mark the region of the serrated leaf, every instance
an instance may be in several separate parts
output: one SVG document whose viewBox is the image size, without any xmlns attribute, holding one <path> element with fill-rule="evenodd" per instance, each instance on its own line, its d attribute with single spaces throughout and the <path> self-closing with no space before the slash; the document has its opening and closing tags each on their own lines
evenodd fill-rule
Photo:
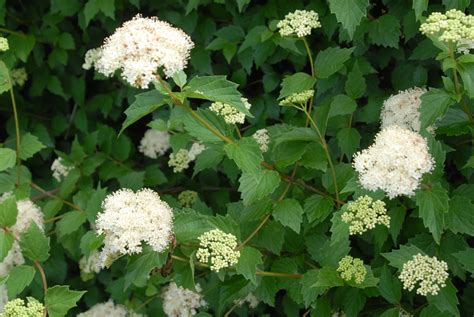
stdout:
<svg viewBox="0 0 474 317">
<path fill-rule="evenodd" d="M 44 232 L 42 232 L 36 223 L 32 221 L 27 231 L 22 234 L 20 238 L 20 244 L 23 255 L 33 261 L 37 261 L 42 262 L 46 261 L 49 257 L 50 245 L 49 246 L 50 238 L 45 236 Z"/>
<path fill-rule="evenodd" d="M 330 47 L 318 53 L 315 61 L 316 75 L 317 78 L 327 78 L 333 74 L 337 72 L 343 67 L 345 62 L 349 59 L 354 49 L 355 48 L 348 48 Z"/>
<path fill-rule="evenodd" d="M 16 158 L 16 153 L 14 150 L 6 148 L 0 148 L 0 172 L 15 166 Z"/>
<path fill-rule="evenodd" d="M 20 156 L 21 160 L 25 160 L 31 157 L 42 149 L 46 147 L 45 145 L 40 142 L 38 138 L 30 133 L 27 133 L 20 137 L 21 142 L 20 145 Z"/>
<path fill-rule="evenodd" d="M 345 85 L 345 90 L 348 96 L 349 96 L 353 99 L 359 98 L 363 96 L 367 87 L 365 79 L 359 67 L 357 61 L 353 67 L 351 71 L 348 75 Z"/>
<path fill-rule="evenodd" d="M 423 13 L 424 12 L 427 10 L 428 6 L 428 0 L 413 0 L 412 7 L 415 13 L 416 20 L 419 20 Z"/>
<path fill-rule="evenodd" d="M 239 191 L 241 194 L 242 198 L 245 205 L 251 204 L 257 201 L 274 192 L 280 183 L 280 177 L 277 171 L 263 170 L 255 173 L 249 173 L 245 172 L 241 174 L 240 181 Z"/>
<path fill-rule="evenodd" d="M 174 232 L 176 236 L 178 242 L 192 240 L 190 239 L 195 239 L 205 232 L 214 229 L 209 220 L 207 216 L 193 212 L 188 212 L 186 213 L 181 213 L 177 214 L 174 220 Z"/>
<path fill-rule="evenodd" d="M 332 117 L 340 115 L 345 115 L 352 114 L 357 108 L 357 103 L 351 98 L 346 95 L 336 95 L 331 102 L 328 117 Z"/>
<path fill-rule="evenodd" d="M 342 279 L 336 269 L 331 267 L 323 267 L 318 271 L 318 275 L 316 280 L 313 286 L 315 287 L 328 288 L 340 286 L 341 286 L 345 285 Z"/>
<path fill-rule="evenodd" d="M 413 256 L 417 254 L 421 254 L 424 255 L 424 252 L 417 247 L 413 245 L 401 245 L 399 250 L 392 250 L 391 252 L 383 253 L 381 255 L 386 258 L 389 262 L 390 265 L 400 270 L 405 263 L 413 258 Z"/>
<path fill-rule="evenodd" d="M 16 222 L 18 211 L 15 196 L 10 196 L 2 202 L 0 204 L 0 226 L 5 227 L 9 227 L 13 226 Z"/>
<path fill-rule="evenodd" d="M 465 90 L 466 90 L 469 97 L 469 98 L 473 99 L 474 97 L 474 63 L 472 62 L 470 63 L 459 63 L 458 66 L 458 70 L 463 82 L 463 86 Z"/>
<path fill-rule="evenodd" d="M 227 144 L 223 147 L 228 157 L 233 160 L 242 172 L 257 173 L 261 168 L 260 163 L 264 160 L 259 146 L 255 139 L 251 137 L 247 137 L 239 140 L 231 144 Z"/>
<path fill-rule="evenodd" d="M 393 304 L 399 303 L 401 296 L 401 284 L 399 280 L 392 274 L 386 265 L 384 265 L 381 270 L 380 275 L 380 282 L 378 288 L 382 296 L 388 301 Z"/>
<path fill-rule="evenodd" d="M 12 235 L 11 234 L 4 231 L 5 230 L 0 230 L 0 262 L 4 260 L 4 259 L 8 254 L 12 247 L 14 239 Z"/>
<path fill-rule="evenodd" d="M 437 295 L 427 295 L 427 300 L 429 304 L 435 306 L 440 312 L 449 314 L 449 316 L 457 316 L 455 317 L 461 316 L 457 307 L 459 303 L 458 299 L 456 295 L 457 290 L 453 285 L 450 280 L 448 280 L 445 287 L 441 288 Z"/>
<path fill-rule="evenodd" d="M 127 264 L 126 271 L 124 279 L 124 291 L 128 289 L 132 284 L 140 285 L 144 285 L 149 277 L 151 270 L 155 268 L 161 268 L 165 264 L 167 257 L 167 252 L 159 253 L 150 249 L 149 249 L 139 254 L 132 256 Z"/>
<path fill-rule="evenodd" d="M 385 14 L 377 19 L 370 22 L 369 29 L 369 38 L 373 44 L 380 45 L 385 47 L 389 47 L 398 48 L 399 39 L 401 34 L 400 28 L 400 24 L 397 18 L 390 14 Z"/>
<path fill-rule="evenodd" d="M 85 25 L 87 26 L 92 18 L 94 18 L 101 11 L 104 15 L 114 19 L 115 9 L 115 0 L 89 0 L 86 4 L 84 8 Z"/>
<path fill-rule="evenodd" d="M 30 34 L 24 34 L 21 33 L 17 34 L 11 34 L 8 38 L 10 48 L 20 60 L 26 63 L 28 58 L 34 47 L 36 42 L 36 38 Z"/>
<path fill-rule="evenodd" d="M 474 248 L 469 248 L 467 249 L 453 254 L 454 256 L 459 262 L 462 265 L 463 269 L 469 272 L 474 275 Z"/>
<path fill-rule="evenodd" d="M 362 18 L 366 16 L 366 9 L 369 4 L 369 0 L 329 0 L 329 5 L 331 13 L 336 14 L 337 21 L 341 23 L 348 33 L 350 39 L 352 39 L 357 26 L 361 23 Z"/>
<path fill-rule="evenodd" d="M 15 266 L 10 270 L 6 284 L 9 298 L 14 298 L 23 291 L 26 287 L 30 285 L 35 275 L 35 268 L 31 266 L 27 265 L 18 265 L 20 266 Z"/>
<path fill-rule="evenodd" d="M 262 258 L 262 254 L 257 249 L 247 246 L 240 250 L 240 255 L 238 263 L 235 266 L 236 272 L 243 275 L 246 279 L 250 280 L 253 284 L 257 285 L 257 280 L 256 276 L 257 266 L 263 263 Z"/>
<path fill-rule="evenodd" d="M 454 196 L 449 202 L 449 212 L 445 216 L 446 228 L 450 229 L 454 234 L 462 233 L 474 236 L 474 206 L 471 202 L 471 198 L 464 196 Z"/>
<path fill-rule="evenodd" d="M 1 94 L 9 90 L 11 86 L 10 79 L 9 71 L 7 67 L 3 61 L 0 61 L 0 94 Z"/>
<path fill-rule="evenodd" d="M 196 76 L 190 80 L 188 84 L 184 87 L 183 92 L 185 92 L 187 97 L 208 100 L 216 102 L 222 102 L 230 105 L 250 117 L 253 117 L 247 108 L 246 108 L 241 99 L 242 95 L 237 90 L 238 85 L 226 79 L 226 76 L 201 76 L 203 77 Z"/>
<path fill-rule="evenodd" d="M 135 96 L 135 100 L 124 112 L 128 118 L 123 122 L 120 134 L 128 127 L 143 117 L 151 113 L 166 103 L 166 96 L 162 94 L 156 90 L 152 90 L 147 92 L 139 94 Z"/>
<path fill-rule="evenodd" d="M 444 115 L 450 106 L 454 104 L 454 101 L 451 97 L 445 90 L 441 89 L 431 89 L 420 97 L 421 101 L 420 110 L 420 114 L 421 126 L 423 129 L 433 124 L 439 118 Z"/>
<path fill-rule="evenodd" d="M 87 218 L 86 213 L 74 210 L 66 213 L 63 215 L 62 219 L 57 222 L 56 227 L 58 231 L 58 237 L 61 238 L 74 232 L 85 222 Z"/>
<path fill-rule="evenodd" d="M 319 223 L 325 220 L 328 215 L 332 212 L 334 205 L 333 200 L 328 197 L 324 197 L 320 195 L 315 194 L 307 198 L 304 203 L 304 211 L 310 223 L 317 221 L 316 223 Z"/>
<path fill-rule="evenodd" d="M 357 129 L 353 128 L 344 128 L 339 130 L 336 136 L 339 146 L 343 154 L 349 159 L 351 159 L 353 155 L 359 147 L 360 143 L 361 137 Z"/>
<path fill-rule="evenodd" d="M 69 286 L 57 285 L 52 287 L 48 288 L 44 301 L 48 309 L 48 315 L 51 317 L 61 317 L 65 316 L 70 309 L 76 306 L 76 304 L 79 300 L 87 291 L 74 291 L 69 289 Z"/>
<path fill-rule="evenodd" d="M 307 90 L 313 89 L 316 79 L 306 73 L 299 72 L 292 75 L 286 77 L 282 80 L 280 93 L 278 99 L 282 99 L 296 93 L 300 93 Z"/>
<path fill-rule="evenodd" d="M 283 225 L 290 228 L 297 233 L 299 233 L 301 224 L 303 219 L 302 215 L 303 215 L 304 211 L 297 200 L 289 198 L 290 199 L 285 199 L 276 203 L 275 204 L 272 214 L 274 219 L 278 221 Z"/>
<path fill-rule="evenodd" d="M 445 227 L 445 223 L 444 218 L 449 208 L 449 197 L 446 189 L 438 184 L 434 184 L 431 188 L 419 190 L 416 194 L 416 203 L 419 209 L 419 214 L 422 219 L 424 224 L 432 234 L 437 244 L 440 244 L 440 239 Z"/>
</svg>

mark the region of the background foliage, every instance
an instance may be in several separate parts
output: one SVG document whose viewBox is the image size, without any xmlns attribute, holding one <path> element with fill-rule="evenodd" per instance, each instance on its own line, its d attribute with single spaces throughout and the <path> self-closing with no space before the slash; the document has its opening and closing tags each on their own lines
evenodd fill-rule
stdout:
<svg viewBox="0 0 474 317">
<path fill-rule="evenodd" d="M 456 8 L 473 12 L 471 0 L 384 0 L 272 1 L 228 0 L 152 1 L 140 0 L 69 0 L 7 1 L 0 2 L 0 31 L 9 39 L 10 49 L 1 56 L 8 68 L 25 67 L 29 77 L 25 87 L 14 87 L 21 129 L 21 184 L 16 187 L 17 171 L 6 151 L 0 159 L 0 193 L 15 190 L 16 197 L 30 197 L 41 206 L 47 221 L 46 236 L 38 240 L 39 232 L 31 232 L 36 252 L 27 257 L 42 263 L 49 285 L 68 285 L 73 290 L 87 291 L 81 298 L 63 286 L 52 287 L 47 293 L 52 307 L 59 297 L 80 302 L 68 312 L 73 315 L 109 298 L 152 316 L 161 315 L 160 287 L 171 278 L 190 289 L 199 281 L 209 304 L 208 313 L 221 316 L 233 306 L 233 301 L 252 291 L 263 302 L 251 313 L 244 306 L 233 311 L 234 315 L 299 315 L 306 312 L 316 316 L 330 316 L 332 312 L 342 310 L 349 316 L 398 316 L 400 307 L 421 316 L 472 316 L 474 312 L 473 271 L 474 198 L 472 147 L 472 121 L 459 108 L 461 98 L 471 107 L 474 90 L 472 60 L 461 66 L 465 96 L 454 88 L 449 71 L 436 58 L 440 50 L 419 33 L 420 18 L 428 12 Z M 141 114 L 124 111 L 131 105 L 145 106 L 147 94 L 115 80 L 108 80 L 81 68 L 86 50 L 100 46 L 104 38 L 137 13 L 158 17 L 183 29 L 196 42 L 187 71 L 188 79 L 198 75 L 226 75 L 252 103 L 252 116 L 241 129 L 244 137 L 267 126 L 272 140 L 271 150 L 263 156 L 267 163 L 282 174 L 255 165 L 254 157 L 234 158 L 242 149 L 215 143 L 215 136 L 191 121 L 179 108 L 162 107 L 138 121 L 119 135 L 125 120 L 124 128 Z M 340 200 L 345 202 L 364 193 L 357 185 L 350 158 L 354 152 L 371 144 L 378 129 L 382 101 L 399 90 L 417 86 L 435 87 L 422 102 L 422 125 L 426 127 L 442 116 L 435 137 L 427 136 L 437 167 L 414 198 L 386 200 L 392 220 L 390 229 L 379 228 L 351 239 L 332 216 L 338 209 L 332 179 L 321 147 L 304 127 L 305 117 L 294 109 L 278 107 L 278 100 L 300 89 L 302 85 L 315 86 L 315 118 L 335 159 Z M 155 189 L 176 209 L 175 228 L 178 242 L 193 241 L 204 231 L 217 227 L 236 235 L 243 242 L 265 217 L 265 225 L 243 250 L 241 262 L 234 274 L 215 274 L 186 262 L 173 261 L 173 274 L 166 278 L 155 272 L 147 279 L 150 270 L 163 264 L 166 258 L 149 253 L 122 259 L 87 282 L 81 281 L 78 260 L 100 246 L 91 227 L 105 194 L 122 187 L 136 189 L 146 186 Z M 446 261 L 450 268 L 450 283 L 439 295 L 424 299 L 401 289 L 396 270 L 419 249 Z M 174 174 L 167 164 L 167 157 L 150 160 L 137 152 L 137 145 L 148 127 L 172 129 L 171 148 L 176 151 L 194 139 L 204 141 L 209 147 L 185 173 Z M 289 12 L 302 8 L 318 11 L 323 26 L 307 38 L 315 55 L 316 83 L 300 72 L 311 73 L 303 42 L 279 36 L 275 24 Z M 330 269 L 349 251 L 372 267 L 373 278 L 359 288 L 344 284 Z M 9 93 L 0 95 L 0 138 L 3 148 L 15 149 L 15 127 Z M 15 290 L 15 295 L 44 298 L 40 274 L 31 272 L 32 262 L 20 273 L 26 282 Z M 50 164 L 59 155 L 77 167 L 60 184 L 51 177 Z M 200 199 L 191 210 L 178 211 L 177 194 L 186 189 L 198 191 Z M 192 257 L 194 248 L 180 244 L 174 253 L 183 258 Z M 292 278 L 258 275 L 256 271 L 295 274 Z M 67 310 L 62 308 L 50 311 L 50 316 L 62 316 Z M 261 172 L 259 186 L 253 187 L 255 174 Z M 296 161 L 300 165 L 293 178 L 291 174 Z M 193 100 L 194 109 L 202 104 Z M 245 149 L 252 145 L 236 144 Z"/>
</svg>

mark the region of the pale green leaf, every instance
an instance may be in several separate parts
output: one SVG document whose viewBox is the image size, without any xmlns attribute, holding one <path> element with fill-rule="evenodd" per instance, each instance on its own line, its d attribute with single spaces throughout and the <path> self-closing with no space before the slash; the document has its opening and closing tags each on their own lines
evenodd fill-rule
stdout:
<svg viewBox="0 0 474 317">
<path fill-rule="evenodd" d="M 355 48 L 348 48 L 330 47 L 318 53 L 315 62 L 316 73 L 316 77 L 321 78 L 327 78 L 333 74 L 337 72 L 343 67 L 345 62 L 349 59 L 354 49 Z"/>
<path fill-rule="evenodd" d="M 238 263 L 235 266 L 236 272 L 243 275 L 246 279 L 250 280 L 253 284 L 257 285 L 257 280 L 256 273 L 258 265 L 263 264 L 262 258 L 262 254 L 257 249 L 250 247 L 246 246 L 240 251 L 240 255 Z"/>
<path fill-rule="evenodd" d="M 59 285 L 55 285 L 55 286 L 48 288 L 44 301 L 48 309 L 48 315 L 51 317 L 61 317 L 65 316 L 70 309 L 76 306 L 76 304 L 79 300 L 87 291 L 78 291 L 70 290 L 69 286 Z"/>
<path fill-rule="evenodd" d="M 6 148 L 0 148 L 0 171 L 3 171 L 10 168 L 14 166 L 16 161 L 16 152 L 13 150 Z"/>
<path fill-rule="evenodd" d="M 331 13 L 335 14 L 338 21 L 341 23 L 348 33 L 351 40 L 357 27 L 360 23 L 362 18 L 366 16 L 366 9 L 369 4 L 369 0 L 329 0 L 329 5 Z"/>
<path fill-rule="evenodd" d="M 298 201 L 294 199 L 289 198 L 275 203 L 274 208 L 272 214 L 274 219 L 278 221 L 283 225 L 290 228 L 297 233 L 299 233 L 301 224 L 303 219 L 302 216 L 304 212 L 303 208 L 301 206 Z"/>
<path fill-rule="evenodd" d="M 244 204 L 247 205 L 251 204 L 257 201 L 274 192 L 280 183 L 280 177 L 277 171 L 264 170 L 254 173 L 247 173 L 245 172 L 241 175 L 240 180 L 239 193 L 240 191 Z"/>
</svg>

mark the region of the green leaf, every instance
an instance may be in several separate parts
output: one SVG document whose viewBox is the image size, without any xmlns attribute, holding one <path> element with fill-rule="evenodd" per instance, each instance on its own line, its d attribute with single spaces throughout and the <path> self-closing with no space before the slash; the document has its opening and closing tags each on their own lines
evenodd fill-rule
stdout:
<svg viewBox="0 0 474 317">
<path fill-rule="evenodd" d="M 176 236 L 178 242 L 184 241 L 188 241 L 192 239 L 195 239 L 205 232 L 211 230 L 216 227 L 212 226 L 207 216 L 193 212 L 188 212 L 186 213 L 180 213 L 175 216 L 174 223 L 174 232 Z"/>
<path fill-rule="evenodd" d="M 442 288 L 437 295 L 427 295 L 427 300 L 429 304 L 434 306 L 441 312 L 449 313 L 449 316 L 457 316 L 455 317 L 461 316 L 457 307 L 459 303 L 456 294 L 457 290 L 453 285 L 450 280 L 448 280 L 445 287 Z"/>
<path fill-rule="evenodd" d="M 30 285 L 35 275 L 35 268 L 31 266 L 27 265 L 22 265 L 18 266 L 14 266 L 10 271 L 6 283 L 9 298 L 14 298 L 23 291 L 26 287 Z"/>
<path fill-rule="evenodd" d="M 369 29 L 369 38 L 373 44 L 380 45 L 385 47 L 389 47 L 398 48 L 399 38 L 401 34 L 399 20 L 394 16 L 389 14 L 385 14 L 377 19 L 370 22 Z"/>
<path fill-rule="evenodd" d="M 369 0 L 329 0 L 329 5 L 331 13 L 335 14 L 338 22 L 340 22 L 348 33 L 350 39 L 352 39 L 357 26 L 361 23 L 362 18 L 366 16 L 366 9 L 369 4 Z"/>
<path fill-rule="evenodd" d="M 8 254 L 12 247 L 14 239 L 12 235 L 11 234 L 4 231 L 5 230 L 0 230 L 0 262 L 4 260 L 4 259 Z"/>
<path fill-rule="evenodd" d="M 472 62 L 470 63 L 459 63 L 458 66 L 458 70 L 463 82 L 463 86 L 466 91 L 467 91 L 469 98 L 473 99 L 474 97 L 474 63 Z"/>
<path fill-rule="evenodd" d="M 10 48 L 21 61 L 26 63 L 28 58 L 34 47 L 36 42 L 36 38 L 32 35 L 28 34 L 11 34 L 8 38 Z"/>
<path fill-rule="evenodd" d="M 310 223 L 317 221 L 316 223 L 319 223 L 325 220 L 327 216 L 331 213 L 334 207 L 334 203 L 332 199 L 328 197 L 324 197 L 316 194 L 311 196 L 310 196 L 305 200 L 304 205 L 304 211 Z"/>
<path fill-rule="evenodd" d="M 380 275 L 380 282 L 378 286 L 381 295 L 388 301 L 393 304 L 399 303 L 401 298 L 401 284 L 399 280 L 392 274 L 386 265 L 384 265 L 381 270 Z"/>
<path fill-rule="evenodd" d="M 346 115 L 351 114 L 355 111 L 357 107 L 357 103 L 354 100 L 347 96 L 342 94 L 340 95 L 336 95 L 333 99 L 330 105 L 330 108 L 328 116 L 329 118 L 332 117 L 340 115 Z"/>
<path fill-rule="evenodd" d="M 469 248 L 467 249 L 453 254 L 454 256 L 459 262 L 462 265 L 463 269 L 469 272 L 474 275 L 474 248 Z"/>
<path fill-rule="evenodd" d="M 218 102 L 222 102 L 230 105 L 250 117 L 253 117 L 247 108 L 246 108 L 241 99 L 242 95 L 237 90 L 238 85 L 226 79 L 226 76 L 201 76 L 203 77 L 196 76 L 190 80 L 188 84 L 184 87 L 183 92 L 186 92 L 186 96 L 190 98 L 203 99 Z"/>
<path fill-rule="evenodd" d="M 17 207 L 16 200 L 15 196 L 10 196 L 2 202 L 0 204 L 0 226 L 5 227 L 9 227 L 13 226 L 16 222 L 18 212 Z"/>
<path fill-rule="evenodd" d="M 253 137 L 247 137 L 239 140 L 231 144 L 227 144 L 223 147 L 228 157 L 233 160 L 242 172 L 257 173 L 261 168 L 260 163 L 264 160 L 258 144 Z"/>
<path fill-rule="evenodd" d="M 40 142 L 36 136 L 29 133 L 27 133 L 22 136 L 21 135 L 20 152 L 20 156 L 21 160 L 25 160 L 31 158 L 31 157 L 42 149 L 46 147 L 45 145 Z"/>
<path fill-rule="evenodd" d="M 428 0 L 413 0 L 412 7 L 415 13 L 416 20 L 418 21 L 424 12 L 427 10 L 428 6 Z"/>
<path fill-rule="evenodd" d="M 85 26 L 87 26 L 92 18 L 94 18 L 101 11 L 104 15 L 114 19 L 115 9 L 115 0 L 89 0 L 86 4 L 84 8 Z"/>
<path fill-rule="evenodd" d="M 16 158 L 16 152 L 13 150 L 6 148 L 0 148 L 0 171 L 3 171 L 12 167 L 15 166 Z"/>
<path fill-rule="evenodd" d="M 445 227 L 445 223 L 444 218 L 449 208 L 449 197 L 446 189 L 444 189 L 440 184 L 435 184 L 429 189 L 418 190 L 416 194 L 416 203 L 419 209 L 419 214 L 422 219 L 424 224 L 432 234 L 437 244 L 440 244 L 440 239 Z"/>
<path fill-rule="evenodd" d="M 316 280 L 313 286 L 316 287 L 329 288 L 334 287 L 341 286 L 345 285 L 342 279 L 336 269 L 331 267 L 323 267 L 318 271 L 318 275 Z"/>
<path fill-rule="evenodd" d="M 45 296 L 45 305 L 48 309 L 48 315 L 51 317 L 61 317 L 65 316 L 70 309 L 76 306 L 77 301 L 87 292 L 85 291 L 77 291 L 69 290 L 69 286 L 58 285 L 48 288 L 47 292 Z"/>
<path fill-rule="evenodd" d="M 7 67 L 3 61 L 0 61 L 0 94 L 1 94 L 9 90 L 11 86 L 10 79 L 9 71 Z"/>
<path fill-rule="evenodd" d="M 124 279 L 124 291 L 128 289 L 130 285 L 135 284 L 139 286 L 145 285 L 149 277 L 151 270 L 155 268 L 161 268 L 165 264 L 167 257 L 167 252 L 159 253 L 150 249 L 149 249 L 139 254 L 131 256 L 128 263 L 127 262 L 126 273 Z"/>
<path fill-rule="evenodd" d="M 398 317 L 403 316 L 400 311 L 399 308 L 392 308 L 388 309 L 381 314 L 380 317 Z"/>
<path fill-rule="evenodd" d="M 162 94 L 156 90 L 152 90 L 147 92 L 139 94 L 135 96 L 135 101 L 124 111 L 127 117 L 125 121 L 123 122 L 120 134 L 128 127 L 143 117 L 151 113 L 166 103 L 166 96 Z"/>
<path fill-rule="evenodd" d="M 342 153 L 349 159 L 351 159 L 353 155 L 359 147 L 360 143 L 361 137 L 357 129 L 353 128 L 344 128 L 339 130 L 336 136 L 338 144 L 341 149 Z"/>
<path fill-rule="evenodd" d="M 399 250 L 393 250 L 390 252 L 380 254 L 388 260 L 390 265 L 400 270 L 402 269 L 403 263 L 404 265 L 407 261 L 412 260 L 413 256 L 419 253 L 423 255 L 425 253 L 417 247 L 413 245 L 401 245 Z"/>
<path fill-rule="evenodd" d="M 375 287 L 377 286 L 379 282 L 379 278 L 376 278 L 373 274 L 371 267 L 366 265 L 365 267 L 367 271 L 367 273 L 363 282 L 359 284 L 357 283 L 353 280 L 346 281 L 346 284 L 352 287 L 358 288 L 362 288 Z"/>
<path fill-rule="evenodd" d="M 333 74 L 337 72 L 343 67 L 345 62 L 349 59 L 354 49 L 355 48 L 348 48 L 330 47 L 318 53 L 315 61 L 316 75 L 319 78 L 327 78 Z"/>
<path fill-rule="evenodd" d="M 282 99 L 296 93 L 299 93 L 308 90 L 313 89 L 316 79 L 306 73 L 299 72 L 292 75 L 286 77 L 282 80 L 280 93 L 278 99 Z"/>
<path fill-rule="evenodd" d="M 58 232 L 58 237 L 61 238 L 74 232 L 86 221 L 87 217 L 85 212 L 82 212 L 75 210 L 64 214 L 62 219 L 58 221 L 56 225 Z"/>
<path fill-rule="evenodd" d="M 74 39 L 70 33 L 65 32 L 61 34 L 58 39 L 58 45 L 59 47 L 67 50 L 71 50 L 75 48 L 75 46 Z"/>
<path fill-rule="evenodd" d="M 251 204 L 257 201 L 274 192 L 280 183 L 280 177 L 277 171 L 264 170 L 256 173 L 249 173 L 245 172 L 241 174 L 240 181 L 239 191 L 241 194 L 244 204 L 247 205 Z"/>
<path fill-rule="evenodd" d="M 304 212 L 303 208 L 302 208 L 297 200 L 293 199 L 285 199 L 276 203 L 275 204 L 272 215 L 274 219 L 280 222 L 281 224 L 290 228 L 297 233 L 299 233 L 301 224 L 303 219 L 302 216 Z"/>
<path fill-rule="evenodd" d="M 240 250 L 240 255 L 238 263 L 235 266 L 236 272 L 243 275 L 247 279 L 251 281 L 255 285 L 257 285 L 256 271 L 258 265 L 263 264 L 262 258 L 262 254 L 257 249 L 247 246 Z"/>
<path fill-rule="evenodd" d="M 45 236 L 44 232 L 42 232 L 36 223 L 32 221 L 27 231 L 22 234 L 20 240 L 20 245 L 24 256 L 34 261 L 44 262 L 49 258 L 50 244 L 50 238 Z"/>
<path fill-rule="evenodd" d="M 450 199 L 449 204 L 449 212 L 445 215 L 445 219 L 446 227 L 454 233 L 456 234 L 461 233 L 467 234 L 474 237 L 474 206 L 471 202 L 470 197 L 462 196 L 455 196 Z"/>
<path fill-rule="evenodd" d="M 359 67 L 357 61 L 353 67 L 351 71 L 348 75 L 345 85 L 345 90 L 348 96 L 349 96 L 353 99 L 359 98 L 363 96 L 367 87 L 365 79 Z"/>
<path fill-rule="evenodd" d="M 425 93 L 421 97 L 420 114 L 421 126 L 423 129 L 433 124 L 439 118 L 444 115 L 450 106 L 454 104 L 454 101 L 451 97 L 445 90 L 441 89 L 432 89 Z"/>
<path fill-rule="evenodd" d="M 457 9 L 463 11 L 468 7 L 471 1 L 472 0 L 442 0 L 442 2 L 446 9 L 447 10 L 453 9 Z"/>
<path fill-rule="evenodd" d="M 319 269 L 312 269 L 305 272 L 301 280 L 301 288 L 302 286 L 301 294 L 302 292 L 304 302 L 306 307 L 309 307 L 311 303 L 317 300 L 317 297 L 323 293 L 326 287 L 315 287 L 314 284 L 318 279 Z M 320 313 L 321 311 L 316 303 L 316 308 Z"/>
</svg>

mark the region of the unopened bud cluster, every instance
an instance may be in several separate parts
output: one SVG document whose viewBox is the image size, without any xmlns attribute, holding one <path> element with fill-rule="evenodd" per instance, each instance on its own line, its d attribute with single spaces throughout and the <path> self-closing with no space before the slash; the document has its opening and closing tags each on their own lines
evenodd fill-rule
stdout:
<svg viewBox="0 0 474 317">
<path fill-rule="evenodd" d="M 419 283 L 416 293 L 424 296 L 429 295 L 437 295 L 441 288 L 446 287 L 446 280 L 449 276 L 447 263 L 434 257 L 430 257 L 422 254 L 416 254 L 412 259 L 406 262 L 403 266 L 399 277 L 403 284 L 403 288 L 410 291 L 414 289 L 417 284 Z"/>
<path fill-rule="evenodd" d="M 260 147 L 261 152 L 264 153 L 268 151 L 268 145 L 270 141 L 270 139 L 268 135 L 268 130 L 266 129 L 259 129 L 253 134 L 253 138 L 256 140 Z"/>
<path fill-rule="evenodd" d="M 433 12 L 420 27 L 420 31 L 424 34 L 437 36 L 443 42 L 459 44 L 463 41 L 474 41 L 474 16 L 465 14 L 464 12 L 454 9 L 448 11 L 444 14 L 439 12 Z"/>
<path fill-rule="evenodd" d="M 236 124 L 238 123 L 243 124 L 245 121 L 245 114 L 237 109 L 231 105 L 221 102 L 213 102 L 208 109 L 223 117 L 226 123 L 231 124 Z M 251 105 L 246 98 L 241 98 L 241 100 L 244 105 L 246 109 L 250 109 Z"/>
<path fill-rule="evenodd" d="M 279 104 L 282 106 L 288 106 L 293 104 L 297 104 L 301 105 L 306 103 L 314 94 L 314 90 L 307 90 L 299 93 L 295 93 L 289 96 L 282 100 Z"/>
<path fill-rule="evenodd" d="M 9 48 L 9 44 L 7 39 L 3 37 L 0 37 L 0 52 L 7 51 Z"/>
<path fill-rule="evenodd" d="M 206 148 L 202 143 L 194 142 L 189 151 L 186 149 L 181 149 L 177 152 L 170 155 L 168 163 L 168 166 L 173 167 L 173 172 L 178 173 L 188 168 L 190 163 L 196 159 L 198 155 L 202 153 Z"/>
<path fill-rule="evenodd" d="M 197 259 L 202 263 L 210 263 L 210 269 L 217 272 L 221 269 L 235 265 L 238 261 L 240 256 L 240 251 L 236 251 L 237 243 L 237 239 L 234 235 L 226 233 L 218 229 L 214 229 L 203 234 L 198 238 L 200 242 L 200 246 L 196 254 Z"/>
<path fill-rule="evenodd" d="M 347 205 L 347 211 L 340 216 L 344 223 L 350 223 L 349 230 L 351 235 L 360 234 L 374 228 L 378 223 L 387 227 L 390 227 L 390 218 L 386 213 L 385 203 L 379 199 L 375 201 L 370 197 L 366 195 L 360 197 L 355 201 L 349 202 Z"/>
<path fill-rule="evenodd" d="M 197 200 L 198 196 L 198 193 L 194 191 L 189 190 L 185 190 L 178 195 L 178 201 L 179 205 L 183 208 L 191 208 Z"/>
<path fill-rule="evenodd" d="M 2 313 L 0 313 L 0 317 L 43 317 L 45 313 L 44 312 L 45 308 L 44 305 L 34 298 L 30 297 L 27 297 L 27 302 L 21 299 L 14 299 L 6 303 Z"/>
<path fill-rule="evenodd" d="M 346 256 L 339 261 L 337 270 L 340 274 L 341 278 L 346 281 L 354 280 L 355 284 L 361 284 L 365 279 L 367 272 L 362 260 L 358 258 L 354 258 L 351 256 Z"/>
<path fill-rule="evenodd" d="M 281 36 L 293 36 L 302 37 L 310 35 L 312 30 L 321 27 L 321 23 L 319 22 L 319 18 L 318 13 L 311 10 L 310 11 L 304 10 L 295 10 L 295 11 L 286 15 L 284 19 L 279 21 L 277 25 Z"/>
</svg>

